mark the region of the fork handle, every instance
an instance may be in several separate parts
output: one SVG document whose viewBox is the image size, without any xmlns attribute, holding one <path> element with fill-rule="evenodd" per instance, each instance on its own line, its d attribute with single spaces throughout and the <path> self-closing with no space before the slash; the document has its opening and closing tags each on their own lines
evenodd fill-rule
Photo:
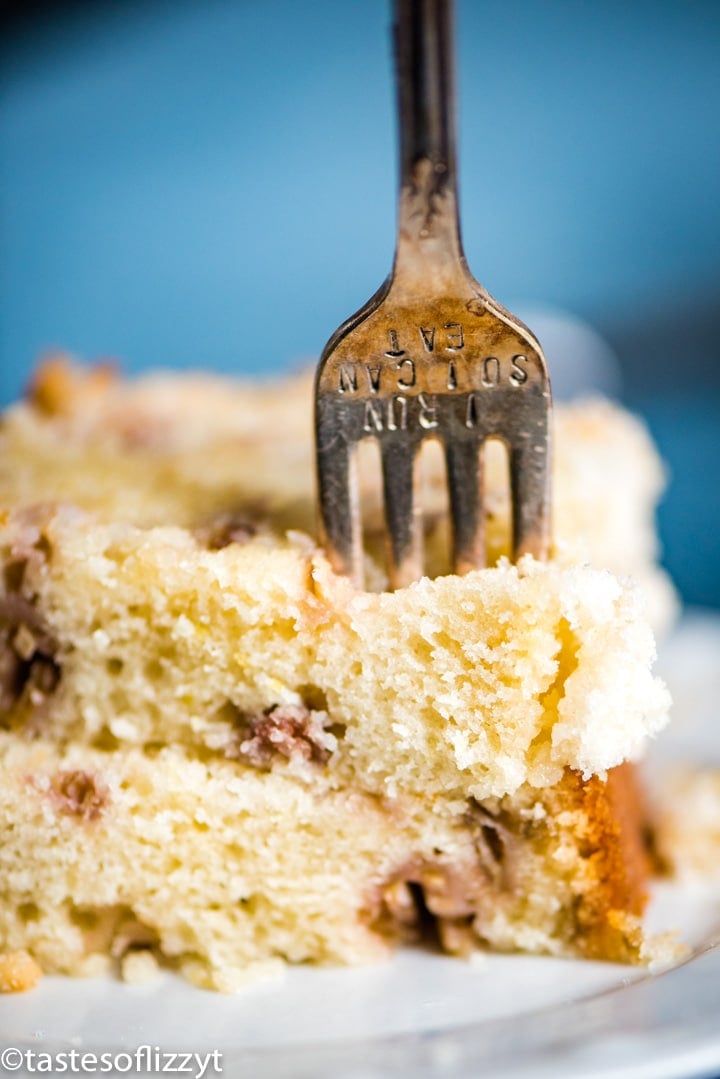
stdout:
<svg viewBox="0 0 720 1079">
<path fill-rule="evenodd" d="M 400 190 L 395 274 L 412 272 L 412 266 L 431 260 L 436 270 L 442 265 L 464 263 L 458 217 L 452 27 L 452 0 L 395 0 L 394 38 L 400 138 Z M 427 276 L 427 265 L 420 271 Z"/>
<path fill-rule="evenodd" d="M 400 128 L 400 181 L 403 186 L 412 182 L 414 168 L 418 160 L 429 159 L 436 168 L 438 189 L 455 185 L 456 154 L 454 122 L 454 98 L 452 48 L 451 0 L 395 0 L 395 50 Z"/>
</svg>

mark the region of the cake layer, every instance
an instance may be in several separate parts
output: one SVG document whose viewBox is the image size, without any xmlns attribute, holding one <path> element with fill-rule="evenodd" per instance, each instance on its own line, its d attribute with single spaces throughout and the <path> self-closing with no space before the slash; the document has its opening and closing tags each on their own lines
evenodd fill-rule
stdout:
<svg viewBox="0 0 720 1079">
<path fill-rule="evenodd" d="M 157 374 L 130 381 L 118 379 L 109 367 L 82 367 L 60 357 L 40 368 L 28 400 L 9 409 L 0 423 L 0 507 L 25 506 L 30 501 L 68 501 L 108 520 L 123 520 L 141 527 L 169 524 L 206 529 L 225 517 L 228 528 L 261 518 L 277 530 L 295 528 L 313 534 L 315 526 L 314 457 L 312 434 L 312 382 L 310 373 L 260 384 L 200 375 Z M 641 585 L 651 623 L 658 630 L 668 626 L 676 607 L 672 586 L 656 564 L 655 506 L 663 485 L 663 469 L 642 422 L 603 399 L 556 406 L 554 422 L 553 491 L 555 548 L 565 556 L 632 577 Z M 440 453 L 432 443 L 424 452 L 421 501 L 424 513 L 429 576 L 445 571 L 447 486 Z M 494 562 L 507 548 L 509 508 L 506 464 L 499 444 L 491 441 L 485 449 L 488 557 Z M 369 548 L 381 553 L 380 468 L 377 462 L 361 470 L 362 500 Z M 376 587 L 383 587 L 382 575 L 375 572 Z"/>
<path fill-rule="evenodd" d="M 28 950 L 46 971 L 89 975 L 119 964 L 131 980 L 149 965 L 137 960 L 151 955 L 201 985 L 230 991 L 279 960 L 357 963 L 378 959 L 394 941 L 418 938 L 426 911 L 435 916 L 444 948 L 461 952 L 481 943 L 500 949 L 630 960 L 642 958 L 642 854 L 632 847 L 637 822 L 624 821 L 617 811 L 618 793 L 629 777 L 618 770 L 608 783 L 567 773 L 556 786 L 540 791 L 525 785 L 513 797 L 453 806 L 413 795 L 384 799 L 239 767 L 236 762 L 199 759 L 180 749 L 100 751 L 74 745 L 63 750 L 43 739 L 31 743 L 0 733 L 0 939 L 7 951 Z"/>
<path fill-rule="evenodd" d="M 2 705 L 5 725 L 18 732 L 101 746 L 182 744 L 257 767 L 277 767 L 300 775 L 321 773 L 335 787 L 351 785 L 382 796 L 411 791 L 444 799 L 503 796 L 527 782 L 536 787 L 557 783 L 566 767 L 594 775 L 638 755 L 667 719 L 668 693 L 650 672 L 655 647 L 636 593 L 603 570 L 531 561 L 416 583 L 394 593 L 364 593 L 335 575 L 307 537 L 260 535 L 213 550 L 187 530 L 101 523 L 75 509 L 36 509 L 7 515 L 0 525 L 0 561 L 4 569 Z"/>
</svg>

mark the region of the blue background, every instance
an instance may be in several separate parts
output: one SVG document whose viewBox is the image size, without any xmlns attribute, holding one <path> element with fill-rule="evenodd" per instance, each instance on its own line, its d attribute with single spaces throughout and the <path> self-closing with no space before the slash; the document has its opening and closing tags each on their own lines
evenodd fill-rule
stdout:
<svg viewBox="0 0 720 1079">
<path fill-rule="evenodd" d="M 2 168 L 0 282 L 0 400 L 19 395 L 40 352 L 57 345 L 89 358 L 116 356 L 131 373 L 156 365 L 265 372 L 317 355 L 331 331 L 375 290 L 391 264 L 395 215 L 395 124 L 389 36 L 390 12 L 386 0 L 202 0 L 47 5 L 8 24 L 2 47 L 5 76 L 0 112 Z M 625 402 L 646 415 L 674 477 L 660 517 L 666 562 L 688 602 L 720 606 L 720 347 L 718 335 L 720 308 L 720 4 L 715 2 L 522 0 L 461 2 L 457 9 L 462 217 L 466 252 L 476 276 L 511 309 L 547 304 L 580 315 L 600 331 L 619 357 Z"/>
</svg>

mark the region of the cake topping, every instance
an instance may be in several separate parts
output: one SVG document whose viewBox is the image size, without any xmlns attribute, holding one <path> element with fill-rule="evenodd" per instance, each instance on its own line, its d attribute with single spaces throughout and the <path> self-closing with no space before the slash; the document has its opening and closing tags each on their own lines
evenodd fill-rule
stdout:
<svg viewBox="0 0 720 1079">
<path fill-rule="evenodd" d="M 62 415 L 72 412 L 80 395 L 84 404 L 93 404 L 104 397 L 117 378 L 116 366 L 110 362 L 98 363 L 89 368 L 81 369 L 65 354 L 59 353 L 48 356 L 38 368 L 28 388 L 28 399 L 33 407 L 48 416 Z"/>
</svg>

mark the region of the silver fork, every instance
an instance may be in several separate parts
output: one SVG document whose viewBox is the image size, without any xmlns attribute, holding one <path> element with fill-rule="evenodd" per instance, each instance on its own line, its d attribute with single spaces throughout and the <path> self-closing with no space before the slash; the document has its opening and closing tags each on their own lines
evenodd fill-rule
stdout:
<svg viewBox="0 0 720 1079">
<path fill-rule="evenodd" d="M 400 133 L 400 186 L 397 243 L 393 271 L 374 297 L 335 332 L 323 352 L 316 377 L 315 416 L 321 540 L 335 569 L 362 587 L 362 536 L 356 447 L 365 438 L 377 439 L 381 451 L 384 509 L 388 535 L 388 575 L 391 588 L 403 587 L 423 574 L 421 510 L 416 497 L 418 452 L 425 439 L 440 439 L 445 455 L 453 536 L 452 566 L 460 574 L 485 564 L 482 463 L 483 446 L 488 437 L 502 440 L 508 449 L 512 514 L 512 555 L 547 558 L 550 526 L 549 453 L 550 384 L 541 347 L 528 328 L 498 304 L 471 275 L 462 250 L 457 203 L 451 24 L 451 0 L 395 0 L 395 51 Z"/>
</svg>

